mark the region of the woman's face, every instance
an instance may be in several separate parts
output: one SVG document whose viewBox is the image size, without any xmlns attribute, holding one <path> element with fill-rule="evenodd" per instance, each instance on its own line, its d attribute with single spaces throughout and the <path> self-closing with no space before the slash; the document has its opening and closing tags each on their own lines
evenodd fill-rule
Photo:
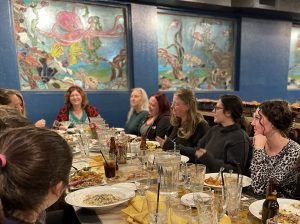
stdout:
<svg viewBox="0 0 300 224">
<path fill-rule="evenodd" d="M 136 108 L 134 109 L 138 109 L 141 105 L 142 97 L 141 93 L 137 90 L 133 90 L 135 91 L 132 91 L 130 99 L 130 103 L 131 107 Z"/>
<path fill-rule="evenodd" d="M 10 101 L 11 101 L 8 105 L 8 106 L 13 107 L 19 110 L 21 114 L 23 109 L 22 108 L 21 102 L 18 96 L 14 94 L 10 94 L 9 97 Z"/>
<path fill-rule="evenodd" d="M 261 134 L 266 136 L 266 135 L 272 128 L 272 123 L 268 120 L 266 116 L 264 116 L 260 110 L 259 111 L 259 107 L 255 112 L 253 117 L 253 121 L 251 123 L 254 129 L 255 135 Z"/>
<path fill-rule="evenodd" d="M 173 98 L 172 109 L 172 113 L 177 117 L 181 118 L 181 119 L 187 116 L 187 114 L 189 110 L 188 104 L 187 106 L 177 95 L 174 95 Z"/>
<path fill-rule="evenodd" d="M 82 103 L 82 97 L 80 93 L 76 90 L 74 90 L 70 95 L 70 102 L 74 108 L 74 106 L 77 106 L 79 105 L 80 107 Z"/>
<path fill-rule="evenodd" d="M 157 99 L 153 96 L 151 96 L 149 100 L 149 116 L 158 116 L 159 112 L 159 107 Z"/>
<path fill-rule="evenodd" d="M 220 124 L 224 123 L 227 118 L 225 114 L 224 113 L 224 108 L 223 104 L 221 100 L 219 100 L 213 110 L 214 116 L 214 121 L 215 123 Z"/>
</svg>

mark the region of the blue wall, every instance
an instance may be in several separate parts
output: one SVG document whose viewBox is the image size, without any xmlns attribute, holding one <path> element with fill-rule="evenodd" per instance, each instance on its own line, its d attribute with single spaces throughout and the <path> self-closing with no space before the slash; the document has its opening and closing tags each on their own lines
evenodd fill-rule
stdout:
<svg viewBox="0 0 300 224">
<path fill-rule="evenodd" d="M 289 54 L 290 35 L 292 23 L 291 21 L 272 20 L 242 17 L 237 17 L 240 23 L 239 28 L 237 50 L 236 84 L 237 90 L 230 92 L 240 96 L 247 101 L 254 100 L 261 101 L 272 98 L 282 98 L 293 101 L 300 99 L 300 91 L 286 91 Z M 158 90 L 157 67 L 157 58 L 156 51 L 157 47 L 156 24 L 157 6 L 134 4 L 128 4 L 129 8 L 129 23 L 130 27 L 129 32 L 129 49 L 132 49 L 131 55 L 132 61 L 129 67 L 129 71 L 131 78 L 131 87 L 137 86 L 145 88 L 149 95 Z M 0 87 L 5 88 L 12 88 L 19 89 L 18 72 L 14 37 L 12 19 L 10 8 L 10 0 L 0 0 L 0 7 Z M 129 109 L 129 101 L 130 91 L 124 91 L 122 92 L 88 92 L 88 96 L 90 103 L 96 106 L 110 126 L 115 126 L 122 127 L 126 120 L 127 113 Z M 24 95 L 29 118 L 34 121 L 40 118 L 45 118 L 48 124 L 52 123 L 59 109 L 63 104 L 63 98 L 64 92 L 40 92 L 26 91 Z M 209 92 L 198 93 L 197 96 L 203 98 L 217 98 L 225 92 Z M 170 98 L 172 93 L 167 93 Z"/>
</svg>

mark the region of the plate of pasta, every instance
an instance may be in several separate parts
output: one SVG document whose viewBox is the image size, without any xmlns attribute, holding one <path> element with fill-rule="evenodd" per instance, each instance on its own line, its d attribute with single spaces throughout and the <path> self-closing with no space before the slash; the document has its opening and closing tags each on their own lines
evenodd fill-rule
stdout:
<svg viewBox="0 0 300 224">
<path fill-rule="evenodd" d="M 98 186 L 96 187 L 91 187 L 75 191 L 68 194 L 65 198 L 66 203 L 75 206 L 89 209 L 102 210 L 107 210 L 115 207 L 121 204 L 126 202 L 135 196 L 135 191 L 125 187 L 117 186 Z"/>
</svg>

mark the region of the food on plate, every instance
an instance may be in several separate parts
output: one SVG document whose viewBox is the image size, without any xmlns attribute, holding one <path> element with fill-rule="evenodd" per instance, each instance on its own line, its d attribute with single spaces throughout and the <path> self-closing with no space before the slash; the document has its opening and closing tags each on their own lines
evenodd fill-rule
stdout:
<svg viewBox="0 0 300 224">
<path fill-rule="evenodd" d="M 222 183 L 221 184 L 221 179 L 220 178 L 216 178 L 210 177 L 206 179 L 205 178 L 205 183 L 209 184 L 210 185 L 220 186 Z"/>
<path fill-rule="evenodd" d="M 279 214 L 277 218 L 277 222 L 279 223 L 286 224 L 300 224 L 300 216 L 284 209 L 279 209 Z"/>
<path fill-rule="evenodd" d="M 297 209 L 300 209 L 300 203 L 293 203 L 292 206 Z"/>
<path fill-rule="evenodd" d="M 146 143 L 148 148 L 148 150 L 155 150 L 157 148 L 157 144 L 156 144 L 152 142 L 147 141 Z"/>
<path fill-rule="evenodd" d="M 103 175 L 93 171 L 78 170 L 80 171 L 77 171 L 70 177 L 69 182 L 69 186 L 76 187 L 74 188 L 79 188 L 93 186 L 101 184 L 103 184 Z"/>
<path fill-rule="evenodd" d="M 86 195 L 83 201 L 85 203 L 89 205 L 100 206 L 108 204 L 111 204 L 116 202 L 120 200 L 120 197 L 116 196 L 112 194 L 108 194 L 104 193 L 105 194 L 92 194 Z"/>
<path fill-rule="evenodd" d="M 76 136 L 72 135 L 65 135 L 64 137 L 65 139 L 69 144 L 72 143 L 76 142 L 78 140 Z"/>
</svg>

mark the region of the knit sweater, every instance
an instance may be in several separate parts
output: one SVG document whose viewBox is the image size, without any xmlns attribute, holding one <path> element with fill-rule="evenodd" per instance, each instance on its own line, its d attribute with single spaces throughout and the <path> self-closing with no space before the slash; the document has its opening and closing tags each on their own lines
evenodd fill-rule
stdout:
<svg viewBox="0 0 300 224">
<path fill-rule="evenodd" d="M 206 135 L 198 141 L 197 147 L 180 147 L 180 153 L 189 157 L 191 161 L 195 161 L 199 163 L 205 164 L 207 169 L 206 172 L 219 172 L 220 167 L 224 167 L 226 171 L 233 170 L 234 172 L 238 172 L 238 168 L 237 164 L 239 163 L 243 174 L 249 175 L 249 169 L 250 163 L 252 156 L 252 145 L 250 140 L 248 136 L 244 130 L 238 124 L 234 124 L 229 126 L 224 127 L 221 125 L 216 125 L 210 129 Z M 200 148 L 206 149 L 206 153 L 198 159 L 195 158 L 196 149 Z"/>
</svg>

